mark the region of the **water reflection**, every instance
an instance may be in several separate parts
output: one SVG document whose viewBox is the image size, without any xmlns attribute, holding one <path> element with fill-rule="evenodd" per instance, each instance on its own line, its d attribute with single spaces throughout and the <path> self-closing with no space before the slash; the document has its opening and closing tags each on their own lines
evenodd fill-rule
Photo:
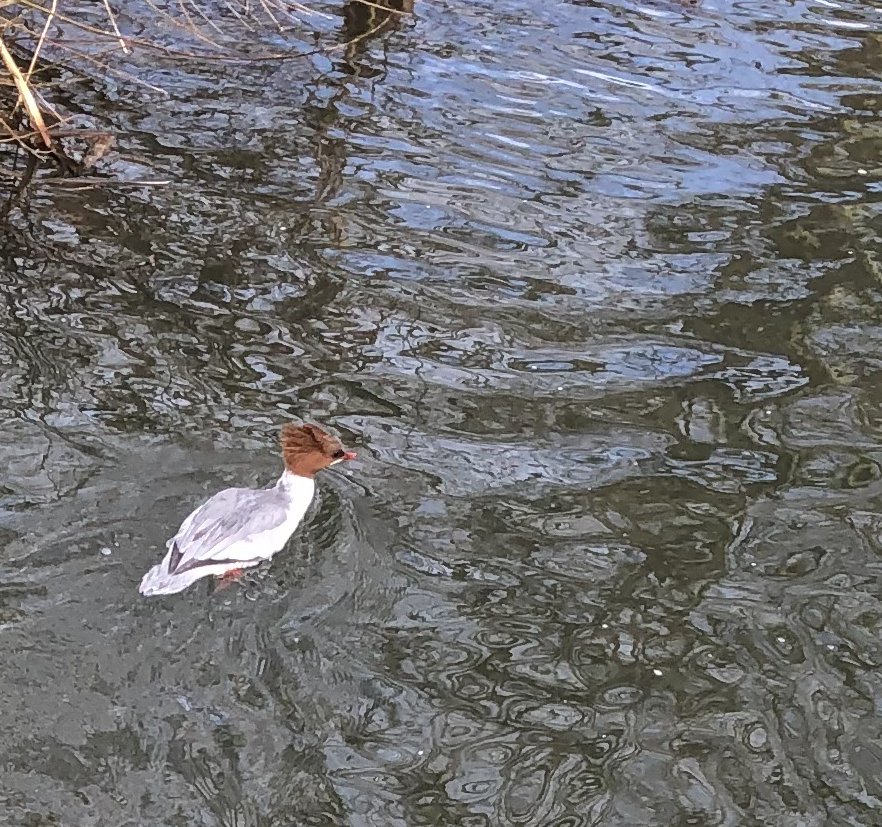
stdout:
<svg viewBox="0 0 882 827">
<path fill-rule="evenodd" d="M 341 38 L 345 47 L 345 60 L 336 67 L 346 74 L 367 79 L 384 78 L 387 72 L 384 67 L 374 65 L 374 61 L 359 61 L 365 46 L 371 39 L 387 34 L 398 26 L 400 22 L 409 20 L 414 10 L 414 0 L 380 0 L 380 2 L 361 2 L 361 0 L 351 0 L 343 5 L 343 25 L 341 29 Z"/>
<path fill-rule="evenodd" d="M 878 573 L 881 450 L 877 176 L 877 80 L 865 70 L 873 46 L 872 11 L 858 5 L 564 3 L 536 8 L 512 3 L 418 6 L 407 16 L 352 2 L 336 18 L 332 42 L 351 46 L 310 64 L 167 70 L 172 99 L 145 104 L 109 87 L 106 112 L 125 134 L 114 172 L 172 179 L 171 187 L 79 193 L 44 188 L 8 216 L 0 297 L 0 385 L 3 389 L 0 625 L 5 803 L 11 822 L 264 824 L 501 825 L 871 824 L 877 820 Z M 182 601 L 139 602 L 136 582 L 182 515 L 224 484 L 258 485 L 276 475 L 275 431 L 290 416 L 326 421 L 359 447 L 360 466 L 324 478 L 314 515 L 284 553 L 228 593 L 195 587 Z"/>
</svg>

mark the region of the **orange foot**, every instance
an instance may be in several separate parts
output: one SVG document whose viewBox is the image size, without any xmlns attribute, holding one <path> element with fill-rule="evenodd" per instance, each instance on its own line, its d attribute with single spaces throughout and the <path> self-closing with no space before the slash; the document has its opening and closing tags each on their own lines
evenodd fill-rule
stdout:
<svg viewBox="0 0 882 827">
<path fill-rule="evenodd" d="M 227 571 L 217 579 L 217 583 L 215 591 L 221 591 L 227 588 L 238 580 L 243 575 L 245 570 L 242 568 L 236 568 Z"/>
</svg>

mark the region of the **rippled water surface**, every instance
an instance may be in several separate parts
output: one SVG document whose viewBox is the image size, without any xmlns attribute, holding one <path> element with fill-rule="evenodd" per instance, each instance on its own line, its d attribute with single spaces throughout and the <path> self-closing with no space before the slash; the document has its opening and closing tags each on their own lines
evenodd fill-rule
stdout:
<svg viewBox="0 0 882 827">
<path fill-rule="evenodd" d="M 722 825 L 817 827 L 882 824 L 882 259 L 880 254 L 882 6 L 873 2 L 532 2 L 417 3 L 413 14 L 345 49 L 283 63 L 180 65 L 136 54 L 136 75 L 169 94 L 113 77 L 63 90 L 67 107 L 120 136 L 105 174 L 168 185 L 84 190 L 44 180 L 6 216 L 0 273 L 0 823 L 24 827 L 247 826 L 676 827 Z M 139 599 L 136 584 L 188 510 L 225 484 L 267 484 L 279 471 L 275 434 L 291 418 L 325 422 L 360 452 L 360 461 L 325 475 L 309 518 L 282 554 L 235 587 L 217 592 L 207 580 L 175 598 Z M 343 41 L 359 27 L 353 7 L 328 9 L 323 38 Z"/>
</svg>

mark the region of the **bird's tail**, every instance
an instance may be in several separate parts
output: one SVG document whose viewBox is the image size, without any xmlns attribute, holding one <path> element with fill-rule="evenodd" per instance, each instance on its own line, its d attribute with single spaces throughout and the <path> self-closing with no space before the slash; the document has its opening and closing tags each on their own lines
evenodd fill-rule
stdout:
<svg viewBox="0 0 882 827">
<path fill-rule="evenodd" d="M 139 594 L 149 596 L 177 593 L 187 588 L 191 582 L 188 578 L 169 574 L 164 561 L 154 566 L 144 575 L 139 586 Z"/>
</svg>

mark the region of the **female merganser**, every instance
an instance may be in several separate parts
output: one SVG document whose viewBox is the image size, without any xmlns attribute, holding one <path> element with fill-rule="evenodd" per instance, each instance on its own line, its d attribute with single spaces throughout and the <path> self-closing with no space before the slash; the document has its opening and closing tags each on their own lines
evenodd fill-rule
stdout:
<svg viewBox="0 0 882 827">
<path fill-rule="evenodd" d="M 210 575 L 229 578 L 270 558 L 284 546 L 304 516 L 313 498 L 315 489 L 314 475 L 319 470 L 356 457 L 355 452 L 345 451 L 340 440 L 314 425 L 296 426 L 289 424 L 282 427 L 281 446 L 285 469 L 275 486 L 264 489 L 230 488 L 216 494 L 191 513 L 183 522 L 175 536 L 168 541 L 166 554 L 161 563 L 151 568 L 142 579 L 138 591 L 143 595 L 173 594 L 182 591 L 197 580 Z"/>
</svg>

